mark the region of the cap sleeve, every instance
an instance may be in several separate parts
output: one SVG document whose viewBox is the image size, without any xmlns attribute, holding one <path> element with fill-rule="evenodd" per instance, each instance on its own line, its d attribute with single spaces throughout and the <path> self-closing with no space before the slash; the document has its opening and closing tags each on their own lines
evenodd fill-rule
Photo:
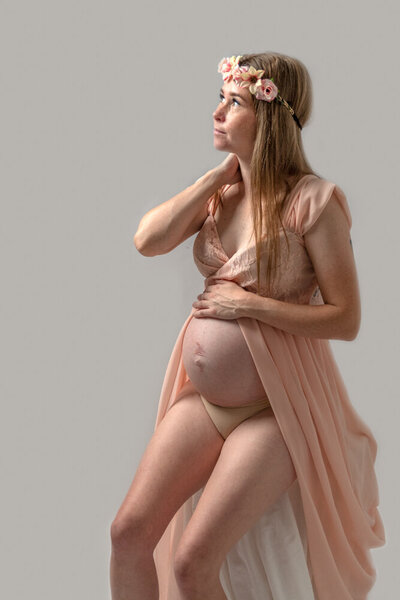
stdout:
<svg viewBox="0 0 400 600">
<path fill-rule="evenodd" d="M 334 183 L 324 179 L 317 177 L 306 182 L 294 199 L 293 203 L 288 212 L 288 227 L 297 233 L 302 236 L 312 227 L 325 208 L 332 196 L 336 198 L 346 217 L 350 229 L 352 225 L 352 218 L 346 197 L 342 189 Z"/>
</svg>

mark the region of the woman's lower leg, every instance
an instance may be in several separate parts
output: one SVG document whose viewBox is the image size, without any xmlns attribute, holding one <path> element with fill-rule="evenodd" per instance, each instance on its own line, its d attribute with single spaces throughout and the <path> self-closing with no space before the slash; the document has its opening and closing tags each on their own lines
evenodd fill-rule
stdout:
<svg viewBox="0 0 400 600">
<path fill-rule="evenodd" d="M 137 551 L 133 552 L 126 549 L 119 549 L 113 548 L 111 552 L 110 567 L 110 577 L 112 600 L 159 600 L 159 592 L 157 574 L 152 552 L 141 552 L 139 556 Z"/>
<path fill-rule="evenodd" d="M 218 577 L 213 580 L 207 579 L 200 586 L 184 588 L 180 588 L 181 600 L 227 600 L 227 596 L 225 594 L 222 586 Z"/>
</svg>

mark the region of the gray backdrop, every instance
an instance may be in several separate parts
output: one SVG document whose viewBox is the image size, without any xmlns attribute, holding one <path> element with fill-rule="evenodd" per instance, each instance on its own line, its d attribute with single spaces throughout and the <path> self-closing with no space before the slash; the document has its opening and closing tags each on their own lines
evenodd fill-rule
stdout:
<svg viewBox="0 0 400 600">
<path fill-rule="evenodd" d="M 192 261 L 192 237 L 170 254 L 150 259 L 139 255 L 132 241 L 142 214 L 188 186 L 227 156 L 213 148 L 212 117 L 222 79 L 216 68 L 222 56 L 272 50 L 296 56 L 308 67 L 314 84 L 314 114 L 303 134 L 306 151 L 313 168 L 345 190 L 353 217 L 352 237 L 362 296 L 362 327 L 354 342 L 331 342 L 354 406 L 370 426 L 379 444 L 377 464 L 382 512 L 388 540 L 385 547 L 372 551 L 379 575 L 371 600 L 397 598 L 399 584 L 398 452 L 399 286 L 397 275 L 399 199 L 398 182 L 399 96 L 397 27 L 400 12 L 395 2 L 261 2 L 183 2 L 144 5 L 122 0 L 27 0 L 0 1 L 1 111 L 1 377 L 1 568 L 0 594 L 6 599 L 109 599 L 109 528 L 153 430 L 163 377 L 175 339 L 196 295 L 201 292 L 203 279 Z"/>
</svg>

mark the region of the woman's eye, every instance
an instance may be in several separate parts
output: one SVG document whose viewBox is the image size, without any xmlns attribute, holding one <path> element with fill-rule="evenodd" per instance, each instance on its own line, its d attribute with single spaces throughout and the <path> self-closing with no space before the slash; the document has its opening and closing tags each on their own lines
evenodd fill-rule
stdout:
<svg viewBox="0 0 400 600">
<path fill-rule="evenodd" d="M 237 103 L 239 106 L 240 104 L 235 97 L 234 99 L 233 97 L 232 101 Z M 219 96 L 220 100 L 221 101 L 225 99 L 223 95 L 222 94 Z"/>
</svg>

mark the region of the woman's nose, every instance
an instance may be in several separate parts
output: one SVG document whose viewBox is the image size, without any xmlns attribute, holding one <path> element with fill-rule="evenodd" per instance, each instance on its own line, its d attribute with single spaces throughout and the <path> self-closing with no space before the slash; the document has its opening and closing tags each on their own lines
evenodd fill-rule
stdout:
<svg viewBox="0 0 400 600">
<path fill-rule="evenodd" d="M 220 118 L 224 116 L 223 110 L 222 107 L 218 106 L 214 112 L 213 115 L 214 118 Z"/>
</svg>

